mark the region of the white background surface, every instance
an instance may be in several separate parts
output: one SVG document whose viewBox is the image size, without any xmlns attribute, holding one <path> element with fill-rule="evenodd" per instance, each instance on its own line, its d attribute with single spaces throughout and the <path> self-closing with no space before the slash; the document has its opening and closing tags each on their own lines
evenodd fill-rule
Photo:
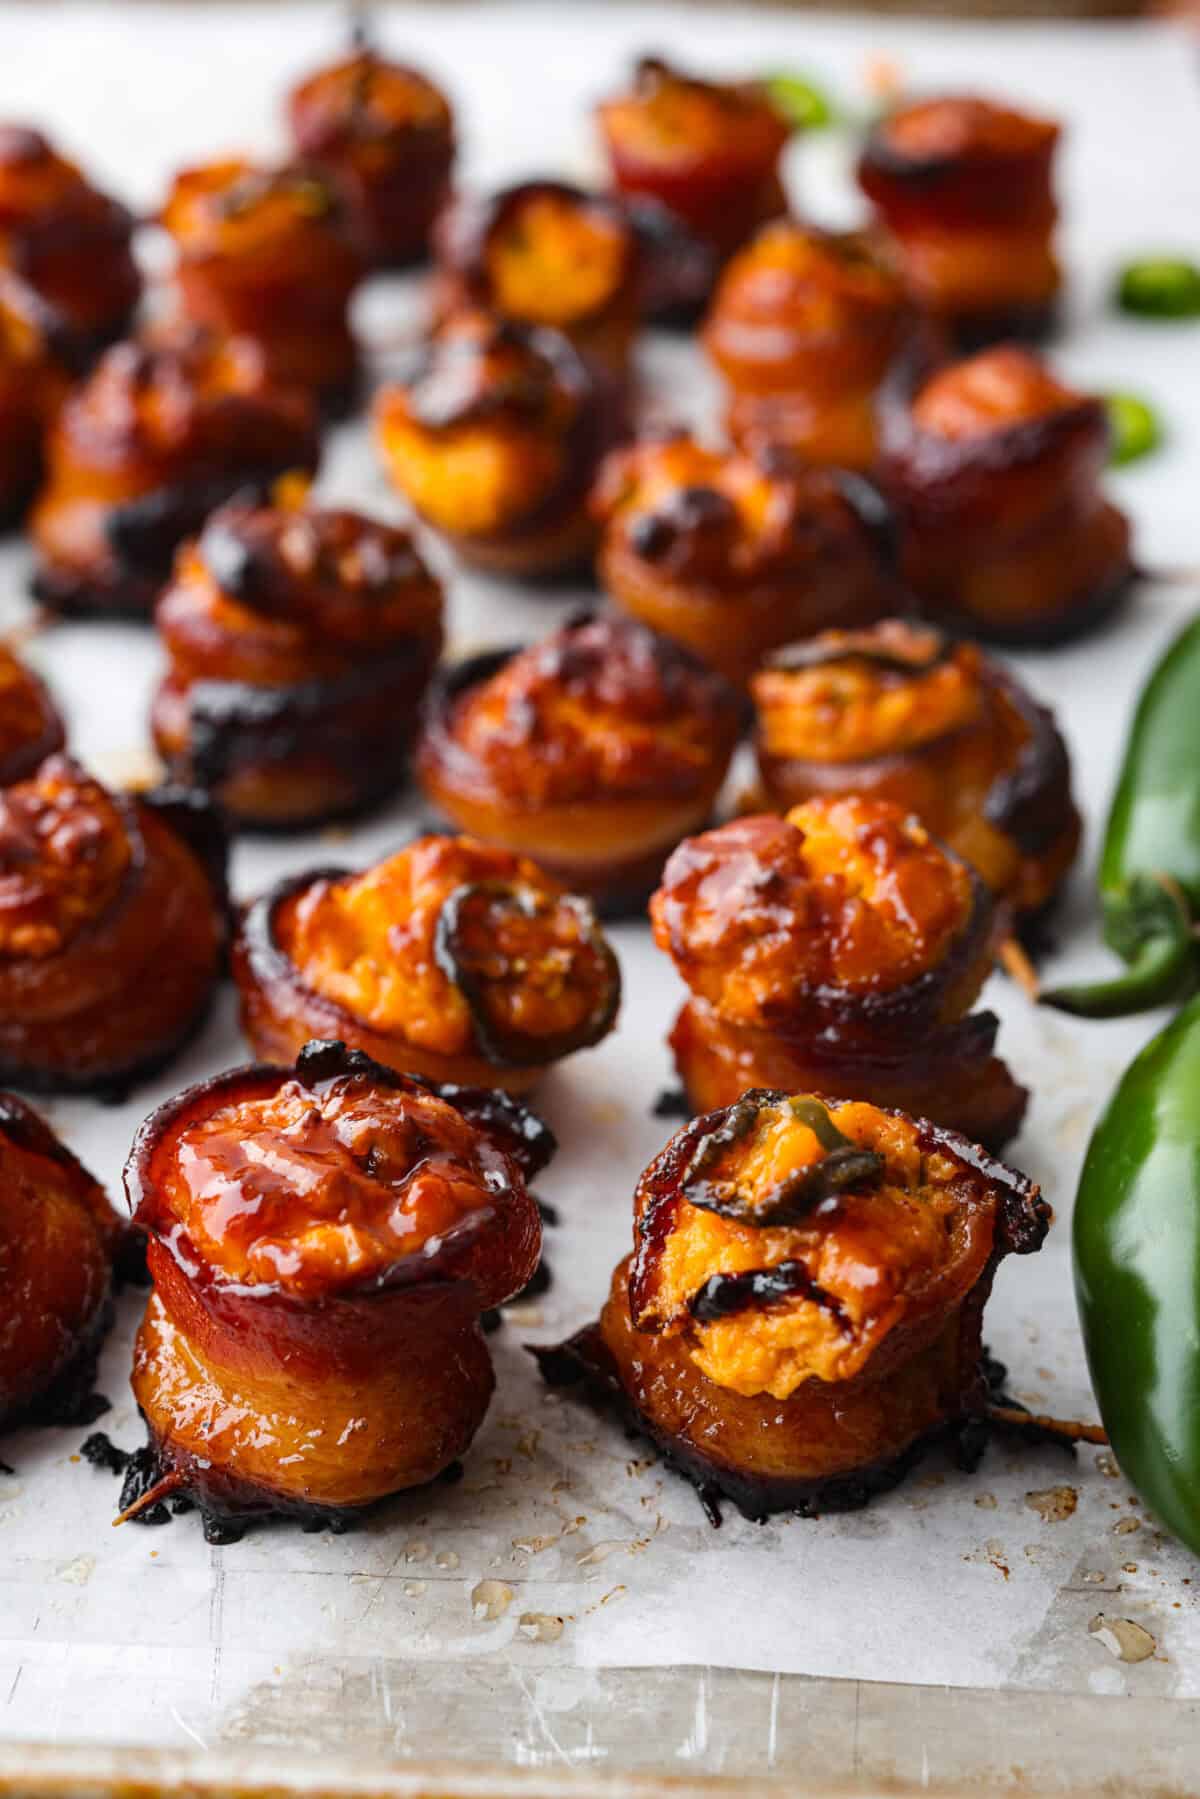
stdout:
<svg viewBox="0 0 1200 1799">
<path fill-rule="evenodd" d="M 521 1342 L 556 1340 L 594 1313 L 628 1238 L 632 1184 L 671 1128 L 648 1115 L 653 1096 L 673 1079 L 663 1039 L 681 990 L 642 926 L 615 930 L 627 993 L 618 1034 L 549 1077 L 539 1098 L 565 1147 L 539 1187 L 564 1213 L 547 1246 L 556 1284 L 525 1318 L 491 1339 L 500 1388 L 458 1488 L 396 1500 L 344 1539 L 270 1528 L 226 1549 L 207 1549 L 193 1517 L 159 1530 L 109 1529 L 116 1484 L 71 1459 L 82 1431 L 27 1433 L 3 1444 L 16 1476 L 0 1479 L 0 1736 L 189 1744 L 249 1735 L 289 1684 L 326 1695 L 404 1661 L 511 1660 L 550 1700 L 572 1667 L 697 1663 L 897 1681 L 1185 1696 L 1200 1695 L 1200 1567 L 1162 1537 L 1094 1457 L 994 1448 L 974 1479 L 932 1461 L 896 1493 L 849 1517 L 707 1527 L 691 1492 L 607 1424 L 539 1388 Z M 1193 54 L 1166 31 L 948 27 L 640 7 L 398 8 L 383 38 L 443 78 L 462 110 L 466 176 L 481 181 L 594 167 L 586 107 L 641 49 L 654 46 L 730 72 L 784 65 L 808 70 L 854 101 L 868 53 L 895 55 L 912 85 L 971 84 L 1056 113 L 1070 124 L 1062 172 L 1072 316 L 1057 359 L 1080 383 L 1138 389 L 1163 410 L 1172 438 L 1164 453 L 1112 483 L 1135 517 L 1142 561 L 1153 566 L 1200 564 L 1200 328 L 1139 327 L 1104 304 L 1114 264 L 1162 246 L 1195 251 L 1200 222 L 1200 130 Z M 335 16 L 326 9 L 9 7 L 0 14 L 0 116 L 43 124 L 133 203 L 150 209 L 177 163 L 236 147 L 275 147 L 278 98 L 289 81 L 338 42 Z M 997 979 L 986 998 L 1003 1016 L 1001 1047 L 1036 1096 L 1014 1159 L 1043 1183 L 1060 1216 L 1044 1253 L 1005 1265 L 986 1334 L 1027 1402 L 1067 1415 L 1091 1411 L 1070 1290 L 1067 1225 L 1075 1173 L 1095 1110 L 1151 1021 L 1089 1026 L 1039 1014 Z M 1090 830 L 1054 973 L 1095 966 L 1090 867 L 1124 725 L 1141 675 L 1194 596 L 1180 585 L 1142 589 L 1134 611 L 1092 644 L 1016 662 L 1066 728 Z M 66 708 L 76 750 L 114 781 L 144 770 L 147 702 L 159 659 L 152 635 L 132 627 L 59 626 L 30 647 Z M 118 1109 L 61 1101 L 45 1109 L 114 1195 L 133 1128 L 158 1099 L 245 1056 L 227 994 L 200 1042 L 161 1080 Z M 451 618 L 458 647 L 547 629 L 575 595 L 537 599 L 450 573 Z M 855 216 L 844 142 L 834 135 L 797 148 L 789 167 L 794 203 L 831 222 Z M 660 411 L 704 419 L 712 388 L 692 350 L 666 338 L 648 346 L 644 369 Z M 396 514 L 359 425 L 332 441 L 322 491 Z M 237 848 L 236 889 L 247 896 L 284 871 L 331 859 L 327 836 Z M 101 1373 L 113 1438 L 131 1447 L 139 1433 L 125 1382 L 138 1297 L 126 1300 Z M 1122 1666 L 1086 1628 L 1096 1611 L 1142 1621 L 1159 1643 L 1153 1660 Z M 412 326 L 414 290 L 399 282 L 364 295 L 364 328 L 391 341 Z M 414 813 L 401 805 L 332 846 L 335 857 L 363 863 L 395 844 Z M 26 617 L 24 550 L 0 545 L 0 623 Z M 1063 1482 L 1079 1492 L 1074 1518 L 1047 1524 L 1024 1495 Z M 504 1581 L 515 1597 L 496 1621 L 475 1621 L 470 1594 L 480 1579 Z M 527 1612 L 564 1618 L 558 1642 L 532 1641 L 518 1623 Z"/>
</svg>

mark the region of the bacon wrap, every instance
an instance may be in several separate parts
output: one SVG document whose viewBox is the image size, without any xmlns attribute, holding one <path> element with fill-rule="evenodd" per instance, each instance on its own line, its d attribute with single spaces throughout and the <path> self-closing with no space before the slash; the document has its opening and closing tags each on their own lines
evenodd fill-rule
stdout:
<svg viewBox="0 0 1200 1799">
<path fill-rule="evenodd" d="M 247 909 L 232 954 L 246 1036 L 263 1059 L 288 1062 L 306 1041 L 317 1036 L 342 1038 L 389 1066 L 428 1078 L 525 1093 L 550 1064 L 603 1038 L 614 1024 L 620 996 L 620 970 L 587 902 L 563 889 L 530 860 L 465 838 L 424 837 L 359 876 L 338 868 L 311 870 L 283 881 Z"/>
<path fill-rule="evenodd" d="M 24 1423 L 73 1423 L 94 1377 L 97 1353 L 111 1319 L 114 1264 L 127 1233 L 97 1183 L 36 1112 L 13 1095 L 0 1092 L 0 1266 L 4 1270 L 5 1304 L 0 1329 L 0 1431 Z"/>
<path fill-rule="evenodd" d="M 328 172 L 344 193 L 369 262 L 378 267 L 401 267 L 426 256 L 434 220 L 449 196 L 456 145 L 453 113 L 443 93 L 417 69 L 382 58 L 369 48 L 362 48 L 295 85 L 285 105 L 288 124 L 298 156 Z"/>
<path fill-rule="evenodd" d="M 1107 619 L 1127 596 L 1132 574 L 1129 520 L 1107 500 L 1101 484 L 1110 442 L 1104 402 L 1076 393 L 1058 383 L 1030 351 L 1003 345 L 931 375 L 915 360 L 897 370 L 882 395 L 880 477 L 901 523 L 904 573 L 922 610 L 953 627 L 989 642 L 1019 646 L 1052 644 L 1082 635 Z M 954 414 L 957 428 L 950 435 L 928 420 L 933 409 Z"/>
<path fill-rule="evenodd" d="M 743 709 L 734 690 L 686 649 L 629 618 L 584 612 L 541 644 L 486 653 L 445 670 L 431 686 L 416 758 L 418 776 L 430 801 L 462 830 L 533 858 L 574 890 L 589 895 L 607 915 L 641 909 L 674 845 L 709 819 L 742 726 Z"/>
<path fill-rule="evenodd" d="M 605 453 L 627 433 L 626 395 L 622 386 L 601 374 L 558 331 L 515 324 L 481 312 L 456 315 L 428 344 L 406 382 L 381 391 L 375 409 L 377 442 L 390 479 L 427 524 L 443 536 L 464 563 L 497 573 L 536 581 L 582 568 L 590 558 L 596 536 L 586 499 Z"/>
<path fill-rule="evenodd" d="M 0 126 L 0 268 L 9 270 L 38 297 L 57 354 L 78 374 L 103 347 L 125 333 L 141 295 L 141 279 L 132 254 L 133 219 L 124 206 L 91 185 L 76 165 L 60 155 L 39 131 L 15 125 Z"/>
<path fill-rule="evenodd" d="M 681 433 L 615 451 L 604 463 L 591 503 L 602 530 L 598 566 L 602 582 L 620 606 L 654 630 L 679 641 L 740 686 L 770 649 L 828 627 L 871 623 L 895 605 L 898 597 L 894 546 L 886 504 L 863 478 L 844 471 L 811 468 L 784 446 L 763 444 L 746 453 L 716 451 Z"/>
<path fill-rule="evenodd" d="M 627 212 L 615 199 L 556 180 L 532 180 L 487 194 L 459 195 L 441 215 L 434 230 L 435 275 L 434 315 L 444 321 L 463 311 L 483 310 L 520 325 L 559 330 L 591 363 L 617 377 L 623 376 L 638 320 L 640 275 L 638 242 Z"/>
<path fill-rule="evenodd" d="M 312 474 L 320 454 L 315 418 L 307 395 L 270 380 L 259 347 L 245 339 L 224 339 L 202 329 L 175 326 L 157 338 L 114 346 L 66 403 L 50 434 L 47 449 L 48 474 L 29 521 L 38 559 L 33 586 L 38 600 L 67 615 L 148 617 L 180 543 L 199 529 L 209 513 L 236 493 L 264 498 L 279 477 L 291 471 Z"/>
<path fill-rule="evenodd" d="M 0 273 L 0 530 L 19 521 L 41 478 L 43 437 L 66 394 L 69 378 L 53 335 L 54 327 L 45 305 L 33 291 L 14 277 Z"/>
<path fill-rule="evenodd" d="M 655 56 L 637 61 L 630 90 L 602 103 L 596 112 L 615 187 L 624 194 L 655 199 L 675 213 L 724 257 L 732 253 L 760 224 L 787 209 L 778 164 L 791 129 L 757 82 L 714 83 L 687 74 Z"/>
<path fill-rule="evenodd" d="M 1060 133 L 1055 124 L 979 98 L 950 95 L 905 105 L 882 119 L 871 132 L 858 169 L 859 182 L 897 244 L 915 298 L 967 348 L 1009 337 L 1039 338 L 1047 334 L 1056 320 L 1061 273 L 1053 245 L 1057 211 L 1053 188 L 1053 163 Z"/>
<path fill-rule="evenodd" d="M 1036 702 L 1014 675 L 970 643 L 957 643 L 931 628 L 891 619 L 865 632 L 832 632 L 779 652 L 754 678 L 757 759 L 765 797 L 782 811 L 819 794 L 861 793 L 901 804 L 981 874 L 991 889 L 1024 918 L 1051 904 L 1077 854 L 1082 824 L 1072 796 L 1070 757 L 1050 711 Z M 839 710 L 840 741 L 829 744 L 830 707 Z M 864 717 L 858 750 L 850 719 L 857 709 Z M 944 709 L 940 718 L 931 711 L 940 698 Z"/>
<path fill-rule="evenodd" d="M 786 444 L 813 462 L 869 472 L 877 451 L 876 403 L 879 387 L 896 357 L 924 331 L 897 265 L 881 239 L 864 232 L 831 233 L 783 219 L 768 226 L 730 262 L 722 277 L 703 331 L 703 345 L 730 390 L 725 422 L 735 442 L 747 445 L 759 440 Z"/>
<path fill-rule="evenodd" d="M 212 516 L 198 542 L 180 554 L 174 580 L 159 602 L 155 617 L 171 662 L 151 714 L 155 742 L 174 779 L 212 794 L 232 818 L 254 828 L 292 829 L 363 809 L 395 789 L 403 779 L 422 694 L 441 649 L 441 588 L 422 564 L 406 532 L 347 511 L 256 508 L 238 503 Z"/>
<path fill-rule="evenodd" d="M 1048 1227 L 1049 1211 L 1035 1186 L 954 1132 L 876 1105 L 795 1099 L 777 1091 L 751 1091 L 730 1108 L 696 1119 L 677 1134 L 642 1176 L 635 1199 L 635 1255 L 618 1265 L 600 1322 L 541 1360 L 548 1379 L 561 1385 L 586 1381 L 594 1397 L 610 1400 L 698 1489 L 715 1523 L 723 1496 L 751 1519 L 790 1509 L 806 1515 L 857 1507 L 900 1480 L 933 1439 L 951 1437 L 963 1466 L 973 1466 L 984 1448 L 981 1319 L 997 1265 L 1006 1254 L 1037 1251 Z M 739 1181 L 747 1111 L 756 1133 L 761 1116 L 786 1115 L 791 1107 L 820 1113 L 881 1164 L 785 1225 L 755 1222 L 752 1210 L 730 1219 L 704 1209 L 694 1170 L 722 1144 L 717 1170 Z"/>
<path fill-rule="evenodd" d="M 650 908 L 657 943 L 670 954 L 692 993 L 670 1034 L 677 1067 L 694 1110 L 727 1103 L 748 1086 L 808 1088 L 910 1107 L 999 1149 L 1018 1129 L 1028 1097 L 993 1051 L 996 1026 L 991 1014 L 968 1014 L 988 974 L 1005 922 L 979 876 L 890 801 L 864 796 L 829 796 L 796 808 L 786 819 L 747 817 L 683 843 L 671 859 Z"/>
<path fill-rule="evenodd" d="M 272 378 L 311 393 L 329 417 L 346 411 L 355 398 L 360 363 L 348 316 L 349 302 L 365 268 L 343 197 L 323 170 L 297 163 L 273 169 L 232 158 L 183 171 L 175 178 L 160 217 L 178 252 L 175 282 L 183 315 L 223 333 L 248 337 L 260 345 Z"/>
<path fill-rule="evenodd" d="M 198 799 L 169 789 L 138 796 L 108 794 L 63 755 L 45 761 L 33 777 L 0 793 L 0 1080 L 32 1091 L 122 1094 L 164 1066 L 197 1029 L 207 1010 L 223 959 L 227 932 L 223 833 L 213 813 Z"/>
<path fill-rule="evenodd" d="M 538 1263 L 541 1222 L 524 1182 L 550 1159 L 554 1139 L 521 1108 L 491 1093 L 429 1087 L 333 1042 L 309 1044 L 293 1067 L 245 1066 L 191 1088 L 153 1113 L 140 1130 L 126 1168 L 126 1191 L 135 1220 L 149 1235 L 148 1264 L 154 1285 L 135 1347 L 133 1383 L 164 1488 L 194 1498 L 209 1516 L 242 1522 L 267 1512 L 320 1521 L 357 1511 L 392 1492 L 433 1480 L 466 1450 L 486 1411 L 495 1380 L 478 1317 L 522 1288 Z M 211 1156 L 256 1208 L 251 1216 L 211 1206 L 178 1154 L 185 1142 L 191 1158 Z M 241 1177 L 234 1172 L 239 1134 L 256 1133 L 263 1157 L 244 1157 Z M 347 1231 L 360 1246 L 361 1272 L 335 1258 Z M 416 1192 L 405 1238 L 395 1238 L 399 1196 Z M 262 1258 L 273 1241 L 283 1245 L 272 1263 Z"/>
<path fill-rule="evenodd" d="M 51 695 L 41 680 L 10 651 L 0 648 L 0 788 L 29 778 L 41 763 L 62 749 L 65 742 L 64 724 Z"/>
</svg>

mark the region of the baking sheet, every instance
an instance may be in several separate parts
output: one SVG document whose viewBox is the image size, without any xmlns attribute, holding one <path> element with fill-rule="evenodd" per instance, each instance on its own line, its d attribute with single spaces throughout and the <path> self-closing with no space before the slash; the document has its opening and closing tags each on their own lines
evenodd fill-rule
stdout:
<svg viewBox="0 0 1200 1799">
<path fill-rule="evenodd" d="M 555 1284 L 492 1338 L 499 1392 L 457 1487 L 395 1500 L 346 1538 L 266 1528 L 233 1547 L 207 1548 L 193 1517 L 159 1530 L 109 1527 L 116 1485 L 75 1459 L 83 1431 L 27 1432 L 2 1446 L 16 1474 L 0 1478 L 0 1737 L 187 1745 L 272 1739 L 282 1716 L 302 1738 L 306 1714 L 370 1712 L 388 1718 L 398 1669 L 434 1704 L 450 1663 L 516 1678 L 553 1743 L 555 1708 L 570 1710 L 607 1669 L 689 1664 L 885 1681 L 1164 1698 L 1200 1695 L 1200 1567 L 1156 1530 L 1106 1457 L 995 1447 L 973 1479 L 933 1458 L 897 1492 L 848 1517 L 708 1527 L 691 1492 L 612 1426 L 540 1386 L 523 1344 L 556 1340 L 594 1313 L 629 1235 L 633 1181 L 671 1129 L 649 1110 L 671 1073 L 663 1038 L 682 990 L 642 926 L 614 930 L 627 988 L 618 1034 L 548 1078 L 539 1098 L 564 1147 L 539 1187 L 563 1213 L 546 1246 Z M 853 102 L 868 54 L 894 55 L 913 84 L 982 83 L 1070 121 L 1063 180 L 1073 315 L 1059 357 L 1068 374 L 1101 387 L 1135 387 L 1163 409 L 1171 439 L 1160 457 L 1113 480 L 1136 517 L 1142 560 L 1155 567 L 1200 562 L 1200 334 L 1119 321 L 1103 305 L 1112 266 L 1124 256 L 1193 241 L 1200 210 L 1200 132 L 1191 52 L 1167 29 L 975 28 L 641 8 L 466 6 L 397 9 L 384 36 L 444 77 L 463 108 L 467 175 L 490 182 L 533 171 L 589 172 L 586 105 L 647 45 L 729 69 L 786 65 L 814 72 Z M 0 116 L 37 118 L 138 204 L 151 205 L 174 165 L 233 145 L 269 150 L 285 83 L 338 40 L 336 15 L 323 8 L 9 8 L 0 17 Z M 1075 1173 L 1095 1110 L 1151 1021 L 1085 1025 L 1034 1012 L 1000 979 L 985 996 L 1003 1018 L 1001 1047 L 1036 1096 L 1014 1159 L 1045 1184 L 1060 1219 L 1042 1255 L 1005 1264 L 988 1315 L 988 1337 L 1025 1402 L 1070 1416 L 1091 1410 L 1070 1289 L 1066 1228 Z M 1186 585 L 1143 588 L 1132 612 L 1093 644 L 1015 662 L 1065 725 L 1092 834 L 1062 928 L 1058 973 L 1090 967 L 1089 867 L 1126 715 L 1142 672 L 1196 596 Z M 132 627 L 60 626 L 29 646 L 67 708 L 76 749 L 109 779 L 143 775 L 146 703 L 160 661 L 151 635 Z M 114 1195 L 133 1128 L 158 1099 L 245 1056 L 227 993 L 200 1041 L 166 1076 L 117 1109 L 61 1100 L 45 1110 Z M 312 862 L 366 862 L 398 842 L 417 816 L 411 801 L 354 831 L 237 847 L 234 878 L 240 895 Z M 537 598 L 450 572 L 451 619 L 458 648 L 546 630 L 582 592 Z M 648 345 L 644 370 L 657 413 L 706 420 L 713 389 L 690 346 L 664 338 Z M 798 149 L 790 169 L 796 202 L 834 222 L 854 216 L 844 141 L 835 134 Z M 359 424 L 336 434 L 321 485 L 325 494 L 397 515 Z M 129 1447 L 139 1434 L 125 1379 L 139 1300 L 126 1299 L 98 1383 L 114 1404 L 104 1428 Z M 417 317 L 413 283 L 392 281 L 363 296 L 363 329 L 394 347 Z M 1150 1660 L 1124 1664 L 1090 1626 L 1098 1614 L 1142 1623 L 1157 1643 Z M 0 623 L 26 618 L 24 550 L 0 547 Z M 704 1759 L 700 1716 L 681 1756 Z M 1070 1487 L 1075 1512 L 1042 1497 Z"/>
</svg>

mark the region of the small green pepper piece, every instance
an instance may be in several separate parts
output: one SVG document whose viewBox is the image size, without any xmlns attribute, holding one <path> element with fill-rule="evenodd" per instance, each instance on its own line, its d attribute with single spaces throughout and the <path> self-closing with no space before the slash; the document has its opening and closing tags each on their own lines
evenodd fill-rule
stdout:
<svg viewBox="0 0 1200 1799">
<path fill-rule="evenodd" d="M 1122 310 L 1143 317 L 1163 319 L 1186 319 L 1200 316 L 1200 266 L 1184 258 L 1168 256 L 1142 258 L 1129 264 L 1121 271 L 1116 288 L 1117 304 Z"/>
<path fill-rule="evenodd" d="M 1094 1131 L 1082 1171 L 1073 1222 L 1075 1287 L 1088 1362 L 1101 1415 L 1119 1464 L 1146 1503 L 1191 1551 L 1200 1553 L 1200 1000 L 1198 996 L 1142 1051 L 1124 1075 Z"/>
<path fill-rule="evenodd" d="M 1159 416 L 1149 404 L 1134 394 L 1126 392 L 1112 392 L 1105 396 L 1110 432 L 1110 465 L 1124 466 L 1150 453 L 1161 445 L 1163 434 Z"/>
<path fill-rule="evenodd" d="M 773 106 L 794 128 L 809 131 L 825 128 L 837 122 L 837 111 L 828 96 L 819 86 L 803 75 L 787 72 L 778 72 L 765 77 L 765 85 Z"/>
<path fill-rule="evenodd" d="M 760 1228 L 800 1222 L 817 1204 L 855 1187 L 878 1184 L 886 1170 L 885 1158 L 877 1152 L 861 1148 L 839 1130 L 824 1104 L 807 1096 L 788 1097 L 771 1089 L 752 1089 L 726 1111 L 720 1124 L 700 1140 L 681 1180 L 681 1192 L 691 1204 Z M 729 1147 L 752 1133 L 761 1113 L 781 1105 L 812 1131 L 825 1154 L 818 1163 L 779 1183 L 773 1190 L 754 1200 L 733 1180 L 708 1177 Z"/>
<path fill-rule="evenodd" d="M 1105 832 L 1099 875 L 1105 940 L 1127 965 L 1127 973 L 1119 979 L 1044 992 L 1041 1002 L 1083 1016 L 1116 1017 L 1187 997 L 1195 985 L 1200 965 L 1195 928 L 1200 912 L 1200 630 L 1199 614 L 1178 635 L 1157 663 L 1138 703 Z"/>
</svg>

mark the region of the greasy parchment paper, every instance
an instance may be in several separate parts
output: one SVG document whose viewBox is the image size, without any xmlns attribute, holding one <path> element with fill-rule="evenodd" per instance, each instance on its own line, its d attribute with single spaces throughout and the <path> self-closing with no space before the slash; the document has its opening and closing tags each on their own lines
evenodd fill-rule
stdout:
<svg viewBox="0 0 1200 1799">
<path fill-rule="evenodd" d="M 649 1110 L 671 1073 L 663 1040 L 681 989 L 641 926 L 615 929 L 627 990 L 617 1035 L 548 1078 L 540 1099 L 564 1146 L 539 1187 L 563 1214 L 546 1244 L 555 1284 L 492 1337 L 499 1391 L 458 1485 L 393 1501 L 345 1538 L 266 1528 L 233 1547 L 206 1548 L 194 1516 L 160 1529 L 110 1528 L 116 1484 L 76 1459 L 82 1430 L 23 1433 L 1 1447 L 16 1473 L 0 1478 L 0 1738 L 140 1742 L 173 1748 L 270 1735 L 264 1719 L 291 1717 L 290 1741 L 303 1741 L 303 1704 L 381 1682 L 400 1665 L 439 1704 L 435 1670 L 456 1662 L 517 1672 L 549 1707 L 589 1670 L 686 1663 L 894 1682 L 1169 1698 L 1200 1695 L 1200 1568 L 1156 1530 L 1106 1456 L 995 1446 L 972 1479 L 934 1457 L 897 1491 L 850 1517 L 707 1525 L 692 1493 L 610 1423 L 541 1388 L 523 1344 L 556 1340 L 593 1314 L 629 1238 L 632 1183 L 671 1129 Z M 1200 134 L 1190 54 L 1164 29 L 949 28 L 768 13 L 466 5 L 396 10 L 384 37 L 443 76 L 463 107 L 467 172 L 477 180 L 592 167 L 586 106 L 638 49 L 651 45 L 727 68 L 802 67 L 856 101 L 867 54 L 894 55 L 912 84 L 973 83 L 1049 109 L 1070 123 L 1062 173 L 1073 303 L 1060 361 L 1081 382 L 1141 390 L 1164 410 L 1171 441 L 1156 459 L 1113 480 L 1136 517 L 1143 562 L 1157 568 L 1197 561 L 1196 493 L 1200 492 L 1200 339 L 1195 330 L 1122 323 L 1103 304 L 1113 262 L 1163 245 L 1193 246 L 1200 209 Z M 336 17 L 324 8 L 23 8 L 0 15 L 0 116 L 36 118 L 147 209 L 177 163 L 231 146 L 270 148 L 283 84 L 336 41 Z M 988 1337 L 1024 1401 L 1068 1416 L 1092 1412 L 1070 1287 L 1067 1229 L 1075 1172 L 1096 1109 L 1150 1021 L 1087 1026 L 1035 1012 L 999 978 L 986 996 L 1003 1018 L 1001 1046 L 1036 1096 L 1014 1159 L 1044 1183 L 1059 1219 L 1042 1255 L 1005 1264 L 988 1316 Z M 1129 614 L 1093 644 L 1016 662 L 1066 726 L 1091 834 L 1061 930 L 1057 973 L 1095 963 L 1088 885 L 1097 831 L 1134 690 L 1157 649 L 1194 600 L 1186 585 L 1146 584 Z M 61 626 L 33 640 L 29 652 L 65 702 L 78 752 L 112 780 L 146 774 L 145 713 L 159 657 L 149 632 L 118 626 Z M 115 1195 L 132 1132 L 151 1104 L 244 1056 L 228 993 L 199 1041 L 165 1077 L 117 1109 L 63 1100 L 48 1115 Z M 316 861 L 364 862 L 399 841 L 418 815 L 411 800 L 352 832 L 237 846 L 238 893 Z M 578 594 L 539 598 L 451 573 L 451 617 L 458 648 L 547 629 Z M 657 413 L 704 420 L 712 410 L 712 386 L 692 348 L 666 337 L 647 346 L 644 369 Z M 796 202 L 832 221 L 854 216 L 845 140 L 834 134 L 797 149 L 790 170 Z M 334 438 L 321 485 L 327 494 L 396 514 L 360 422 Z M 125 1381 L 139 1297 L 125 1299 L 98 1383 L 114 1404 L 103 1426 L 126 1447 L 140 1435 Z M 413 327 L 416 289 L 397 281 L 363 295 L 363 329 L 392 347 Z M 0 623 L 26 618 L 24 550 L 0 547 Z M 1142 1624 L 1156 1651 L 1135 1665 L 1117 1658 L 1121 1632 L 1089 1630 L 1097 1616 Z"/>
</svg>

